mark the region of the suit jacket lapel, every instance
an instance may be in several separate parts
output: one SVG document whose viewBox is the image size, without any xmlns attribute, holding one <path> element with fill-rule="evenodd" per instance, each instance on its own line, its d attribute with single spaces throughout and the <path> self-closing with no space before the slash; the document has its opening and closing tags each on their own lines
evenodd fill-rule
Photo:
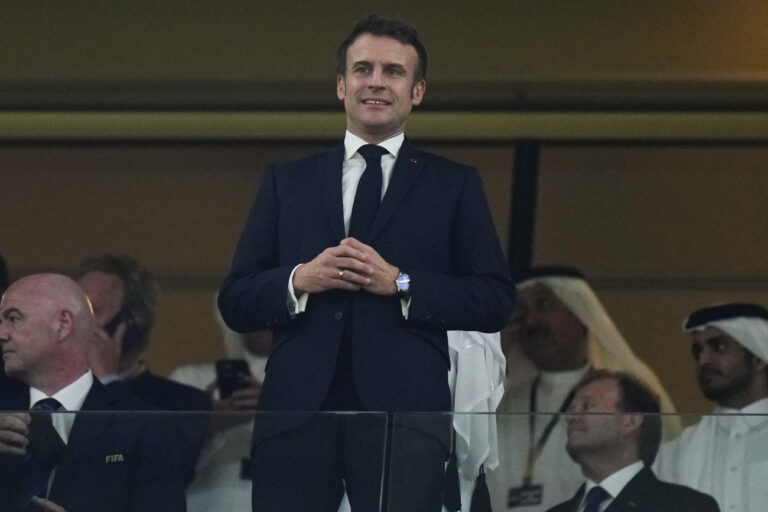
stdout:
<svg viewBox="0 0 768 512">
<path fill-rule="evenodd" d="M 344 153 L 345 152 L 343 141 L 339 145 L 322 156 L 319 160 L 319 174 L 321 178 L 320 186 L 322 190 L 323 201 L 330 228 L 335 238 L 339 241 L 346 237 L 345 233 L 343 213 L 342 182 L 342 172 Z"/>
<path fill-rule="evenodd" d="M 67 466 L 78 463 L 84 451 L 90 446 L 94 446 L 96 441 L 114 420 L 115 411 L 108 411 L 114 408 L 110 406 L 113 400 L 111 396 L 100 382 L 95 380 L 83 404 L 81 411 L 86 411 L 82 414 L 78 412 L 72 427 L 67 444 L 68 449 L 65 451 L 57 471 L 57 475 L 54 479 L 54 486 L 56 486 L 59 475 L 67 473 Z"/>
<path fill-rule="evenodd" d="M 30 395 L 28 386 L 18 386 L 18 388 L 10 389 L 5 392 L 0 392 L 0 410 L 9 411 L 24 411 L 30 409 Z"/>
<path fill-rule="evenodd" d="M 651 492 L 657 481 L 650 468 L 644 467 L 638 474 L 633 477 L 611 503 L 605 512 L 638 512 L 643 510 L 647 510 L 646 504 L 648 496 L 654 494 Z"/>
<path fill-rule="evenodd" d="M 576 512 L 582 500 L 586 485 L 587 484 L 582 484 L 576 493 L 566 504 L 565 510 L 569 512 Z"/>
<path fill-rule="evenodd" d="M 425 161 L 420 152 L 411 145 L 408 139 L 405 139 L 399 152 L 388 187 L 368 237 L 369 241 L 373 240 L 395 211 L 413 185 L 417 176 L 424 165 Z"/>
</svg>

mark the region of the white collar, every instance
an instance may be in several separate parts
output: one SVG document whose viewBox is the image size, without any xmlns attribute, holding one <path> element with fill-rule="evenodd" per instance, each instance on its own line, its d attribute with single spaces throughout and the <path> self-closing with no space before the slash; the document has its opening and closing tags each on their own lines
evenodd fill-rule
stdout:
<svg viewBox="0 0 768 512">
<path fill-rule="evenodd" d="M 86 396 L 90 390 L 93 383 L 93 375 L 90 369 L 80 377 L 50 397 L 55 399 L 62 404 L 63 409 L 67 411 L 79 411 L 81 408 Z M 48 398 L 48 396 L 37 388 L 30 387 L 30 408 L 41 399 Z"/>
<path fill-rule="evenodd" d="M 353 157 L 361 146 L 369 144 L 366 141 L 351 132 L 347 130 L 345 134 L 344 142 L 345 150 L 345 155 L 344 159 L 347 160 Z M 385 149 L 395 158 L 397 157 L 400 149 L 404 141 L 404 133 L 400 133 L 377 144 Z"/>
<path fill-rule="evenodd" d="M 718 406 L 713 410 L 717 423 L 724 428 L 729 429 L 734 426 L 734 416 L 745 422 L 748 427 L 752 428 L 768 420 L 768 398 L 764 398 L 746 406 L 741 409 L 734 409 L 722 406 Z"/>
<path fill-rule="evenodd" d="M 635 476 L 643 469 L 644 465 L 642 461 L 636 461 L 614 473 L 606 478 L 600 483 L 596 483 L 588 479 L 585 486 L 585 490 L 582 502 L 586 497 L 587 493 L 594 487 L 598 485 L 610 494 L 613 500 Z"/>
</svg>

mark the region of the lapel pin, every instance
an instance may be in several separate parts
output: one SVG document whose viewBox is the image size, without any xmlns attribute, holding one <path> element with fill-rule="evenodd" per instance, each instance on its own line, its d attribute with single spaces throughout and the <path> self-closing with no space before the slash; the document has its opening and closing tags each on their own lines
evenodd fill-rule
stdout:
<svg viewBox="0 0 768 512">
<path fill-rule="evenodd" d="M 418 160 L 414 158 L 410 158 L 410 162 L 414 163 L 418 163 Z"/>
</svg>

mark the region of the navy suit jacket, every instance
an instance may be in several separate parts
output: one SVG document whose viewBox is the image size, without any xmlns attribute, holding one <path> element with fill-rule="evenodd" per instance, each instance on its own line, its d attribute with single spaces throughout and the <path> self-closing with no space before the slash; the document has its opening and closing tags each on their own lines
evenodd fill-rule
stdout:
<svg viewBox="0 0 768 512">
<path fill-rule="evenodd" d="M 182 478 L 183 472 L 178 453 L 167 440 L 172 431 L 171 418 L 162 416 L 89 412 L 85 411 L 126 411 L 147 410 L 147 405 L 129 395 L 111 392 L 95 380 L 80 411 L 75 419 L 67 445 L 55 473 L 49 496 L 51 500 L 72 512 L 109 511 L 122 512 L 184 512 L 186 508 Z M 19 487 L 18 478 L 21 456 L 0 455 L 0 511 L 14 511 L 15 494 Z M 29 388 L 21 392 L 0 394 L 0 410 L 25 410 L 29 408 Z"/>
<path fill-rule="evenodd" d="M 658 480 L 650 468 L 645 467 L 630 481 L 608 507 L 605 512 L 719 512 L 719 507 L 714 499 L 708 495 L 687 487 Z M 549 509 L 548 512 L 576 512 L 581 501 L 584 491 L 583 485 L 573 498 Z"/>
<path fill-rule="evenodd" d="M 367 411 L 450 411 L 451 403 L 447 377 L 449 363 L 446 330 L 497 331 L 504 327 L 514 304 L 514 291 L 477 170 L 414 148 L 406 139 L 400 150 L 386 194 L 367 239 L 361 241 L 371 246 L 388 262 L 410 275 L 412 288 L 409 319 L 403 318 L 399 297 L 333 290 L 311 295 L 305 312 L 292 317 L 287 308 L 288 277 L 295 265 L 310 261 L 325 249 L 338 245 L 345 236 L 342 196 L 342 165 L 344 146 L 288 164 L 268 167 L 236 250 L 230 274 L 223 283 L 218 304 L 225 322 L 238 333 L 269 327 L 274 328 L 274 339 L 259 403 L 260 410 L 318 411 L 331 384 L 343 329 L 348 329 L 353 342 L 353 364 L 357 395 Z"/>
<path fill-rule="evenodd" d="M 197 462 L 208 435 L 208 428 L 212 406 L 211 399 L 204 391 L 157 376 L 146 370 L 128 380 L 116 380 L 107 385 L 107 389 L 116 389 L 122 392 L 129 393 L 137 397 L 159 411 L 178 411 L 199 412 L 201 414 L 191 414 L 177 415 L 174 422 L 175 434 L 174 438 L 178 441 L 181 457 L 187 467 L 185 481 L 190 484 L 194 476 Z"/>
</svg>

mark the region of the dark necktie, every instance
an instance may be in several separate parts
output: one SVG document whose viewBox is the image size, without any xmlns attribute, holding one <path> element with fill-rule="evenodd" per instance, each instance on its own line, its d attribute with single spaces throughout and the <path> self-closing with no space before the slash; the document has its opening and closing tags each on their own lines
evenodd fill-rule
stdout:
<svg viewBox="0 0 768 512">
<path fill-rule="evenodd" d="M 609 493 L 599 486 L 595 486 L 586 495 L 584 512 L 598 512 L 601 504 L 607 499 L 611 497 Z"/>
<path fill-rule="evenodd" d="M 357 187 L 350 221 L 349 236 L 365 242 L 378 211 L 381 199 L 382 185 L 382 178 L 381 157 L 388 151 L 380 146 L 368 144 L 358 149 L 358 153 L 362 155 L 367 163 Z"/>
<path fill-rule="evenodd" d="M 21 510 L 25 512 L 37 510 L 37 506 L 32 503 L 32 497 L 36 496 L 45 497 L 50 473 L 57 466 L 63 452 L 65 445 L 53 426 L 51 412 L 59 410 L 62 406 L 56 399 L 46 398 L 35 403 L 32 409 L 32 416 L 28 436 L 29 442 L 22 466 L 20 492 L 19 497 Z"/>
</svg>

